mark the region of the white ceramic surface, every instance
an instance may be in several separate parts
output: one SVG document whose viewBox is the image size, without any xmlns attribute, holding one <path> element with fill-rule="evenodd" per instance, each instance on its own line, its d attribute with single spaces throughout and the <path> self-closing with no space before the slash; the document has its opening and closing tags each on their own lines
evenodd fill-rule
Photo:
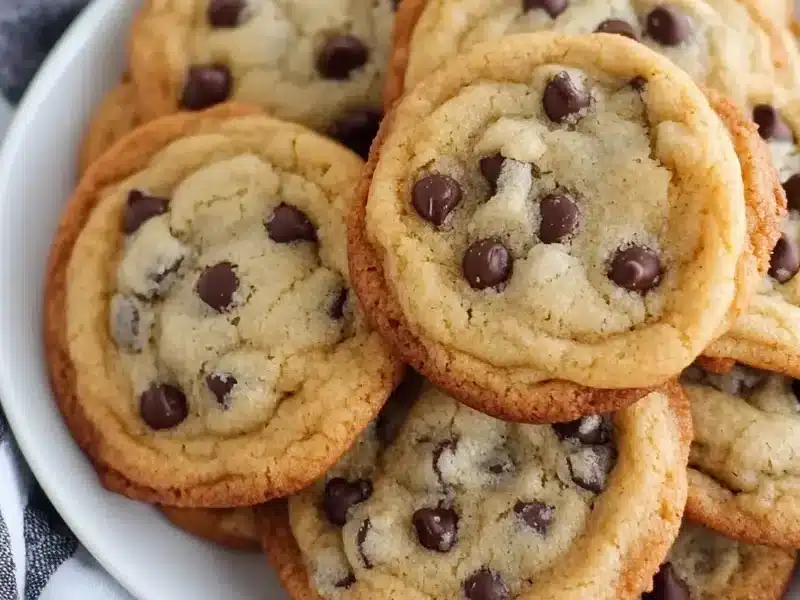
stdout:
<svg viewBox="0 0 800 600">
<path fill-rule="evenodd" d="M 42 68 L 18 112 L 0 155 L 0 316 L 0 399 L 24 455 L 52 502 L 89 551 L 133 594 L 143 600 L 286 600 L 262 557 L 225 551 L 187 536 L 167 524 L 155 510 L 102 490 L 91 468 L 72 440 L 54 404 L 47 379 L 42 350 L 41 321 L 43 271 L 50 241 L 61 208 L 71 191 L 75 180 L 75 152 L 90 112 L 105 91 L 117 81 L 123 67 L 125 30 L 137 2 L 133 0 L 95 0 L 69 31 Z M 800 599 L 799 584 L 789 597 Z"/>
</svg>

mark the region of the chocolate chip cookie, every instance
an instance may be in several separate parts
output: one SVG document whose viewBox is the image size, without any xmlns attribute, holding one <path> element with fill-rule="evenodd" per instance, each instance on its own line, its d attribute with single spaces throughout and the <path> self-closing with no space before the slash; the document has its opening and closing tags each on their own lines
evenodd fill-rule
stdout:
<svg viewBox="0 0 800 600">
<path fill-rule="evenodd" d="M 180 110 L 199 110 L 229 99 L 259 105 L 279 118 L 300 122 L 334 137 L 365 157 L 381 118 L 381 100 L 396 0 L 289 0 L 147 0 L 132 30 L 131 67 L 140 110 L 146 120 Z"/>
<path fill-rule="evenodd" d="M 716 89 L 742 106 L 746 105 L 752 92 L 767 87 L 779 86 L 787 95 L 800 84 L 800 55 L 785 28 L 777 26 L 764 11 L 761 0 L 681 0 L 677 3 L 658 0 L 601 0 L 409 0 L 403 3 L 397 18 L 397 31 L 386 101 L 391 102 L 405 89 L 410 89 L 430 73 L 447 63 L 449 59 L 479 43 L 515 33 L 551 31 L 567 34 L 605 33 L 621 35 L 637 41 L 666 56 L 692 76 L 699 84 Z"/>
<path fill-rule="evenodd" d="M 383 405 L 401 370 L 378 335 L 366 326 L 350 288 L 347 265 L 345 216 L 362 167 L 360 159 L 345 148 L 302 127 L 263 116 L 255 109 L 224 105 L 208 112 L 180 114 L 148 124 L 127 136 L 90 169 L 64 211 L 50 257 L 46 294 L 46 345 L 55 394 L 74 437 L 94 462 L 103 483 L 114 491 L 157 504 L 196 507 L 248 506 L 298 490 L 323 474 L 344 452 Z"/>
<path fill-rule="evenodd" d="M 238 550 L 246 550 L 253 551 L 260 549 L 260 536 L 256 521 L 256 508 L 244 507 L 229 509 L 179 508 L 171 507 L 160 507 L 161 511 L 172 524 L 189 533 L 223 546 Z"/>
<path fill-rule="evenodd" d="M 107 93 L 94 115 L 91 119 L 81 146 L 79 157 L 79 174 L 83 173 L 97 158 L 123 136 L 135 128 L 139 121 L 136 109 L 135 92 L 133 85 L 128 82 L 123 82 Z"/>
<path fill-rule="evenodd" d="M 779 374 L 736 365 L 729 373 L 714 373 L 694 365 L 683 374 L 682 383 L 691 401 L 695 432 L 690 456 L 688 516 L 729 536 L 746 542 L 793 548 L 800 548 L 800 399 L 800 381 Z"/>
<path fill-rule="evenodd" d="M 797 553 L 762 546 L 752 545 L 737 542 L 696 524 L 685 521 L 677 540 L 670 551 L 667 562 L 663 564 L 653 580 L 653 590 L 643 595 L 641 600 L 780 600 L 790 581 Z"/>
<path fill-rule="evenodd" d="M 437 384 L 476 409 L 514 420 L 552 422 L 616 408 L 642 397 L 647 391 L 620 389 L 653 386 L 679 374 L 728 322 L 742 290 L 750 290 L 757 279 L 737 276 L 738 262 L 749 250 L 745 228 L 746 198 L 739 161 L 725 127 L 690 79 L 666 59 L 620 36 L 564 36 L 540 34 L 510 36 L 455 59 L 403 99 L 384 121 L 350 225 L 350 264 L 354 285 L 370 317 L 403 358 Z"/>
<path fill-rule="evenodd" d="M 555 426 L 506 423 L 465 407 L 437 389 L 426 386 L 404 422 L 387 437 L 385 426 L 368 430 L 358 446 L 320 482 L 289 500 L 289 512 L 281 504 L 268 506 L 263 514 L 265 550 L 293 598 L 474 600 L 531 599 L 606 599 L 635 598 L 650 585 L 650 580 L 678 532 L 686 472 L 684 463 L 691 430 L 685 400 L 675 384 L 614 415 L 595 415 Z"/>
</svg>

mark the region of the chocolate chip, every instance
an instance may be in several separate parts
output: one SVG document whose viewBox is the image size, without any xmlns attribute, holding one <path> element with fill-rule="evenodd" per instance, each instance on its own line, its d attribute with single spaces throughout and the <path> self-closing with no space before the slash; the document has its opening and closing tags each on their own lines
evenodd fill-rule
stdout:
<svg viewBox="0 0 800 600">
<path fill-rule="evenodd" d="M 657 42 L 665 46 L 674 46 L 679 44 L 689 37 L 691 28 L 691 24 L 687 16 L 678 7 L 666 4 L 653 9 L 646 17 L 646 29 L 649 36 Z"/>
<path fill-rule="evenodd" d="M 579 486 L 587 490 L 597 493 L 602 492 L 606 487 L 608 476 L 615 463 L 615 453 L 612 448 L 605 446 L 586 446 L 572 453 L 568 458 L 568 464 L 573 481 Z"/>
<path fill-rule="evenodd" d="M 792 279 L 800 269 L 800 250 L 795 242 L 790 239 L 786 234 L 782 234 L 773 249 L 770 261 L 769 275 L 782 284 L 786 283 Z"/>
<path fill-rule="evenodd" d="M 545 244 L 556 243 L 568 236 L 577 228 L 579 219 L 579 207 L 573 196 L 565 192 L 557 192 L 545 196 L 540 203 L 540 213 L 541 219 L 539 233 L 540 240 Z"/>
<path fill-rule="evenodd" d="M 438 173 L 432 173 L 417 180 L 412 189 L 412 204 L 419 215 L 427 221 L 438 227 L 443 225 L 449 215 L 462 199 L 462 190 L 458 181 L 446 175 Z"/>
<path fill-rule="evenodd" d="M 355 152 L 364 159 L 368 158 L 369 153 L 372 142 L 378 132 L 382 118 L 382 112 L 369 108 L 351 110 L 339 116 L 331 125 L 328 132 L 329 136 L 335 139 Z"/>
<path fill-rule="evenodd" d="M 592 445 L 603 444 L 609 442 L 611 438 L 611 426 L 608 420 L 599 415 L 589 415 L 570 422 L 560 423 L 554 423 L 552 426 L 558 436 L 562 439 L 569 439 L 578 441 L 584 444 Z"/>
<path fill-rule="evenodd" d="M 489 463 L 488 470 L 491 474 L 499 476 L 509 474 L 515 471 L 516 467 L 512 459 L 507 455 L 495 459 Z"/>
<path fill-rule="evenodd" d="M 793 379 L 791 386 L 792 387 L 792 391 L 795 397 L 795 399 L 800 405 L 800 379 Z"/>
<path fill-rule="evenodd" d="M 290 243 L 296 241 L 317 241 L 316 229 L 305 213 L 293 206 L 285 203 L 280 203 L 276 208 L 266 223 L 266 228 L 269 238 L 277 243 Z"/>
<path fill-rule="evenodd" d="M 139 190 L 131 190 L 128 195 L 127 202 L 123 217 L 123 232 L 128 235 L 132 234 L 140 228 L 147 220 L 167 212 L 168 208 L 169 199 L 167 198 L 149 195 Z"/>
<path fill-rule="evenodd" d="M 213 372 L 206 375 L 206 384 L 211 393 L 215 396 L 219 405 L 226 409 L 230 408 L 230 393 L 233 388 L 239 381 L 231 374 L 224 372 Z"/>
<path fill-rule="evenodd" d="M 458 515 L 454 510 L 447 508 L 423 508 L 415 512 L 412 519 L 419 543 L 427 549 L 443 553 L 452 549 L 456 542 L 458 529 Z"/>
<path fill-rule="evenodd" d="M 372 569 L 374 566 L 366 555 L 364 548 L 365 541 L 371 527 L 371 523 L 370 519 L 365 519 L 362 523 L 357 533 L 357 540 L 356 538 L 358 553 L 366 569 Z"/>
<path fill-rule="evenodd" d="M 582 82 L 574 80 L 568 72 L 562 71 L 555 75 L 546 85 L 543 96 L 543 105 L 545 113 L 552 122 L 560 123 L 589 106 L 591 97 L 589 91 Z"/>
<path fill-rule="evenodd" d="M 481 158 L 479 162 L 479 167 L 483 176 L 490 185 L 493 193 L 496 193 L 497 189 L 497 183 L 503 167 L 505 159 L 501 154 L 497 153 L 495 154 Z"/>
<path fill-rule="evenodd" d="M 140 352 L 149 338 L 149 332 L 142 331 L 142 308 L 138 300 L 132 297 L 117 294 L 112 299 L 110 309 L 110 326 L 112 338 L 117 346 L 122 349 L 133 352 Z"/>
<path fill-rule="evenodd" d="M 188 415 L 188 404 L 184 393 L 178 388 L 171 385 L 153 383 L 140 397 L 140 414 L 144 422 L 151 428 L 155 430 L 160 430 L 173 428 L 185 420 Z"/>
<path fill-rule="evenodd" d="M 344 315 L 345 307 L 348 297 L 348 291 L 346 288 L 342 288 L 336 296 L 330 306 L 328 313 L 331 318 L 337 320 L 342 319 Z"/>
<path fill-rule="evenodd" d="M 508 250 L 500 241 L 493 239 L 483 239 L 475 242 L 465 252 L 462 263 L 462 269 L 465 278 L 472 288 L 480 290 L 499 286 L 507 281 L 511 275 L 513 263 L 513 259 Z"/>
<path fill-rule="evenodd" d="M 432 468 L 441 485 L 445 485 L 440 463 L 441 458 L 444 452 L 447 451 L 452 454 L 454 454 L 457 446 L 457 440 L 452 439 L 440 442 L 434 449 L 432 457 Z"/>
<path fill-rule="evenodd" d="M 235 265 L 226 261 L 206 268 L 197 280 L 196 291 L 201 300 L 218 312 L 226 312 L 233 306 L 235 293 L 239 286 L 239 280 L 234 271 Z"/>
<path fill-rule="evenodd" d="M 541 9 L 546 11 L 551 18 L 555 18 L 566 10 L 568 4 L 568 0 L 523 0 L 522 4 L 524 12 L 536 9 Z"/>
<path fill-rule="evenodd" d="M 642 600 L 690 600 L 690 594 L 687 586 L 675 572 L 670 563 L 663 563 L 653 579 L 653 591 L 642 594 Z"/>
<path fill-rule="evenodd" d="M 618 34 L 634 40 L 638 40 L 637 36 L 632 27 L 628 22 L 618 19 L 607 19 L 599 24 L 595 31 L 599 33 Z"/>
<path fill-rule="evenodd" d="M 352 585 L 356 583 L 356 579 L 354 573 L 350 572 L 347 576 L 338 581 L 334 585 L 334 587 L 342 589 L 349 589 Z"/>
<path fill-rule="evenodd" d="M 529 527 L 541 535 L 546 535 L 549 526 L 553 520 L 555 509 L 554 507 L 537 501 L 527 502 L 518 501 L 515 505 L 514 510 L 515 514 Z"/>
<path fill-rule="evenodd" d="M 146 277 L 155 284 L 155 287 L 145 295 L 145 299 L 151 299 L 161 297 L 170 289 L 176 279 L 175 276 L 183 263 L 184 256 L 173 256 L 166 259 L 173 261 L 156 264 L 153 270 L 147 272 Z"/>
<path fill-rule="evenodd" d="M 316 68 L 319 74 L 325 79 L 340 80 L 348 79 L 352 71 L 361 67 L 368 61 L 369 51 L 365 44 L 357 37 L 345 34 L 329 36 L 317 57 Z"/>
<path fill-rule="evenodd" d="M 759 133 L 762 138 L 766 140 L 779 140 L 789 141 L 793 139 L 792 131 L 780 114 L 773 106 L 766 104 L 760 104 L 753 107 L 752 117 L 758 128 Z"/>
<path fill-rule="evenodd" d="M 643 76 L 637 74 L 629 83 L 632 88 L 640 92 L 643 91 L 647 83 L 647 79 Z"/>
<path fill-rule="evenodd" d="M 607 276 L 620 287 L 643 294 L 655 287 L 660 283 L 662 275 L 662 268 L 658 255 L 651 249 L 641 246 L 631 246 L 618 250 L 611 263 Z"/>
<path fill-rule="evenodd" d="M 326 516 L 331 523 L 338 526 L 344 526 L 347 520 L 348 512 L 351 507 L 367 500 L 372 495 L 372 485 L 370 481 L 361 479 L 350 482 L 343 478 L 338 477 L 330 480 L 325 487 L 323 503 Z"/>
<path fill-rule="evenodd" d="M 223 65 L 190 66 L 180 103 L 182 108 L 195 111 L 205 109 L 225 101 L 229 98 L 232 90 L 233 80 L 230 70 Z"/>
<path fill-rule="evenodd" d="M 800 211 L 800 173 L 796 173 L 792 175 L 782 184 L 787 198 L 787 202 L 789 210 Z"/>
<path fill-rule="evenodd" d="M 210 0 L 208 5 L 207 14 L 208 21 L 211 26 L 217 28 L 233 28 L 240 24 L 241 16 L 245 6 L 245 0 Z"/>
<path fill-rule="evenodd" d="M 468 600 L 507 600 L 510 596 L 510 590 L 499 573 L 489 568 L 483 568 L 470 576 L 464 583 L 464 594 Z"/>
</svg>

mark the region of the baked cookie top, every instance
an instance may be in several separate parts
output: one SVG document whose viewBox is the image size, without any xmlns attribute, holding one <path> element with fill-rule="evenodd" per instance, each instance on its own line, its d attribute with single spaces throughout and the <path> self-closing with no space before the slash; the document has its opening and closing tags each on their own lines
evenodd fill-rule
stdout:
<svg viewBox="0 0 800 600">
<path fill-rule="evenodd" d="M 685 405 L 677 388 L 651 394 L 647 399 L 612 416 L 590 416 L 574 422 L 551 425 L 523 425 L 500 421 L 464 406 L 437 389 L 426 386 L 401 426 L 387 427 L 392 420 L 382 420 L 324 480 L 289 500 L 291 525 L 306 566 L 310 586 L 321 598 L 350 600 L 355 598 L 500 600 L 511 598 L 620 598 L 642 592 L 677 533 L 682 509 L 685 452 L 690 433 Z"/>
<path fill-rule="evenodd" d="M 695 519 L 738 539 L 777 546 L 796 547 L 800 542 L 800 417 L 800 385 L 795 379 L 737 364 L 729 373 L 713 373 L 694 365 L 683 374 L 682 383 L 691 401 L 695 433 L 690 458 L 690 497 L 687 512 Z"/>
<path fill-rule="evenodd" d="M 573 37 L 539 34 L 509 37 L 458 58 L 407 96 L 389 117 L 371 163 L 375 174 L 350 225 L 351 269 L 359 296 L 381 329 L 409 362 L 462 400 L 503 415 L 511 408 L 527 420 L 558 420 L 588 413 L 573 396 L 553 394 L 545 401 L 534 396 L 539 383 L 561 379 L 596 388 L 646 387 L 666 380 L 690 364 L 725 320 L 737 291 L 736 269 L 745 241 L 745 203 L 740 166 L 726 130 L 698 88 L 666 59 L 619 36 Z"/>
<path fill-rule="evenodd" d="M 669 58 L 702 85 L 714 88 L 744 106 L 753 91 L 777 85 L 788 91 L 800 84 L 800 56 L 788 33 L 770 20 L 757 0 L 682 0 L 667 3 L 655 0 L 409 0 L 398 20 L 401 25 L 398 34 L 399 55 L 392 62 L 408 60 L 404 87 L 409 89 L 456 54 L 477 44 L 509 34 L 544 31 L 572 34 L 599 32 L 618 34 L 634 39 Z"/>
<path fill-rule="evenodd" d="M 140 109 L 144 118 L 148 119 L 182 110 L 199 110 L 226 100 L 236 100 L 261 106 L 276 117 L 299 122 L 330 134 L 365 156 L 380 120 L 381 94 L 389 51 L 395 4 L 392 0 L 292 0 L 147 0 L 133 28 L 131 52 L 131 67 Z"/>
<path fill-rule="evenodd" d="M 132 496 L 172 505 L 225 506 L 251 504 L 296 490 L 319 476 L 340 456 L 375 415 L 391 390 L 398 368 L 378 336 L 368 329 L 350 292 L 345 247 L 345 216 L 362 164 L 355 154 L 299 126 L 258 115 L 229 118 L 233 107 L 207 113 L 176 115 L 136 131 L 91 169 L 68 205 L 54 246 L 49 277 L 47 341 L 59 353 L 51 356 L 54 382 L 72 430 L 95 461 L 127 481 L 113 486 Z"/>
<path fill-rule="evenodd" d="M 652 592 L 643 595 L 641 600 L 716 600 L 722 598 L 729 600 L 779 600 L 790 581 L 797 553 L 767 547 L 740 543 L 693 523 L 685 521 L 665 563 L 654 578 Z"/>
</svg>

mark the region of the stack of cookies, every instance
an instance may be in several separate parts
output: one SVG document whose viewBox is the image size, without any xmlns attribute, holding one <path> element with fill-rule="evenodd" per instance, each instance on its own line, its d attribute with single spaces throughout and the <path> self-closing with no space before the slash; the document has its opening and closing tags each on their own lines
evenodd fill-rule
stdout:
<svg viewBox="0 0 800 600">
<path fill-rule="evenodd" d="M 129 74 L 99 107 L 81 150 L 81 177 L 54 239 L 46 288 L 45 332 L 53 387 L 65 420 L 107 489 L 156 505 L 176 526 L 223 545 L 263 550 L 292 598 L 299 600 L 779 599 L 790 581 L 800 540 L 800 344 L 800 53 L 789 30 L 790 8 L 781 0 L 402 0 L 146 0 L 131 30 Z"/>
</svg>

